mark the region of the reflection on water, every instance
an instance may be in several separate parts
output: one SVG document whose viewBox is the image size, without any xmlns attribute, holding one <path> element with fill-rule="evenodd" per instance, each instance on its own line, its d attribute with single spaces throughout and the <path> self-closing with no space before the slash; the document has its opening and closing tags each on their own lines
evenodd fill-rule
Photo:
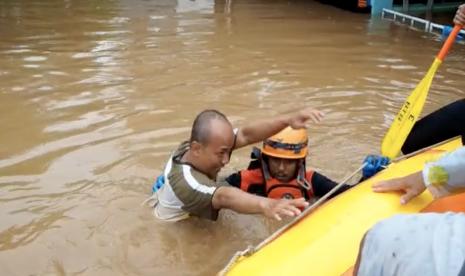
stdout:
<svg viewBox="0 0 465 276">
<path fill-rule="evenodd" d="M 327 113 L 324 123 L 310 128 L 310 164 L 336 180 L 357 168 L 365 154 L 378 152 L 380 140 L 405 97 L 424 75 L 441 43 L 436 37 L 396 25 L 309 1 L 215 1 L 211 0 L 147 1 L 6 1 L 0 2 L 0 146 L 0 266 L 4 275 L 57 274 L 125 275 L 180 274 L 214 274 L 233 253 L 259 241 L 279 226 L 259 217 L 223 212 L 218 222 L 192 220 L 173 225 L 155 221 L 149 209 L 139 205 L 149 194 L 151 183 L 178 142 L 187 138 L 192 120 L 201 109 L 214 108 L 222 110 L 237 124 L 306 106 L 316 107 Z M 436 76 L 425 108 L 427 112 L 464 95 L 463 45 L 457 44 Z M 234 153 L 226 173 L 247 166 L 250 147 Z"/>
</svg>

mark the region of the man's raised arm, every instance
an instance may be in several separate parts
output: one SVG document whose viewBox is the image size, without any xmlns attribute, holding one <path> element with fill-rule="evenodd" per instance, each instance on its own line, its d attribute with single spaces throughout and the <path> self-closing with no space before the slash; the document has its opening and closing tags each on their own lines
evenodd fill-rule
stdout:
<svg viewBox="0 0 465 276">
<path fill-rule="evenodd" d="M 253 123 L 248 124 L 240 128 L 237 133 L 235 148 L 236 149 L 243 147 L 247 145 L 262 141 L 267 138 L 277 133 L 288 126 L 290 126 L 295 129 L 306 128 L 311 120 L 314 124 L 320 122 L 323 117 L 323 113 L 315 109 L 307 108 L 296 112 L 258 121 Z"/>
</svg>

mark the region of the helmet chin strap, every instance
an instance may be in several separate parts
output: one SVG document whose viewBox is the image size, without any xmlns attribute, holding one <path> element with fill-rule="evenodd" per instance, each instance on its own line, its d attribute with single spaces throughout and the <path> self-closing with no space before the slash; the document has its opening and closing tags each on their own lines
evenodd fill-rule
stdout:
<svg viewBox="0 0 465 276">
<path fill-rule="evenodd" d="M 263 175 L 266 181 L 268 181 L 271 177 L 269 169 L 267 162 L 268 161 L 263 158 L 263 153 L 261 156 L 261 162 Z"/>
<path fill-rule="evenodd" d="M 305 176 L 306 174 L 306 160 L 304 157 L 299 163 L 299 167 L 297 177 L 297 183 L 307 190 L 311 190 L 312 189 L 311 184 L 307 181 Z"/>
</svg>

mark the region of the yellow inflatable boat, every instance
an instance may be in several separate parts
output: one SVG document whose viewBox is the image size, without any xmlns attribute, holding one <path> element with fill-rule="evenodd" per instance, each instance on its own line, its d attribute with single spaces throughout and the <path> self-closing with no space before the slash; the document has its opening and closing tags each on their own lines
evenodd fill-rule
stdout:
<svg viewBox="0 0 465 276">
<path fill-rule="evenodd" d="M 427 191 L 404 206 L 400 205 L 399 195 L 394 193 L 375 193 L 371 191 L 372 184 L 378 181 L 403 176 L 420 170 L 426 162 L 434 160 L 462 145 L 460 138 L 448 142 L 417 154 L 411 157 L 391 164 L 384 170 L 373 177 L 327 202 L 312 212 L 300 218 L 298 222 L 274 239 L 267 243 L 258 250 L 250 249 L 242 256 L 233 258 L 231 262 L 223 271 L 228 275 L 319 275 L 324 276 L 341 275 L 354 265 L 358 252 L 360 242 L 365 232 L 377 222 L 383 219 L 399 213 L 410 213 L 419 212 L 433 200 L 431 196 Z"/>
</svg>

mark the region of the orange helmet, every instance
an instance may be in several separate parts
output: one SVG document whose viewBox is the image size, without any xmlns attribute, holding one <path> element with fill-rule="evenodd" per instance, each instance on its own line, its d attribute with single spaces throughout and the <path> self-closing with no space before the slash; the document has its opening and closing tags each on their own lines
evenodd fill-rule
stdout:
<svg viewBox="0 0 465 276">
<path fill-rule="evenodd" d="M 286 127 L 285 129 L 267 139 L 263 142 L 262 153 L 269 156 L 281 158 L 292 159 L 298 159 L 305 158 L 308 152 L 308 137 L 306 129 L 293 129 L 290 127 Z"/>
</svg>

